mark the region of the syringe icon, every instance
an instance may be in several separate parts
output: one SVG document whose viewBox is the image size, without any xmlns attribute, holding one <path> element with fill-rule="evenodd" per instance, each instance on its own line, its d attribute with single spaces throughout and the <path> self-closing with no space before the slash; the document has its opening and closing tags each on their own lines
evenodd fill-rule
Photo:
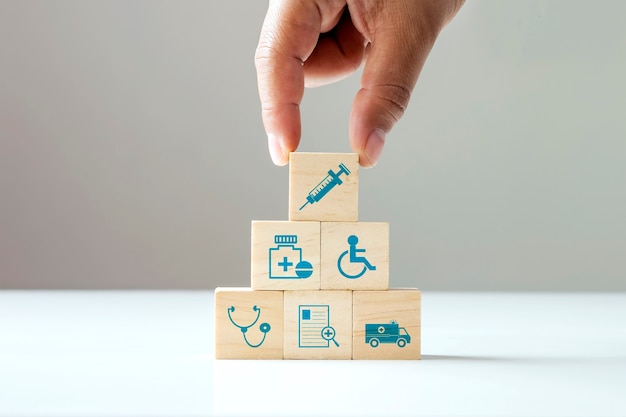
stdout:
<svg viewBox="0 0 626 417">
<path fill-rule="evenodd" d="M 328 175 L 317 185 L 309 192 L 306 198 L 307 201 L 301 206 L 299 210 L 301 210 L 308 204 L 313 204 L 320 201 L 335 185 L 340 185 L 344 182 L 338 177 L 342 174 L 344 174 L 347 176 L 351 173 L 346 166 L 342 163 L 340 163 L 338 172 L 336 173 L 331 170 L 328 171 Z"/>
</svg>

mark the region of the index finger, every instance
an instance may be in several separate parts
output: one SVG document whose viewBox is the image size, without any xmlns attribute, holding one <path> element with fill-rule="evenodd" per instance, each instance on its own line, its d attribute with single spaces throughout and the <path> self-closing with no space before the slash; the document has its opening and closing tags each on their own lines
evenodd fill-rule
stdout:
<svg viewBox="0 0 626 417">
<path fill-rule="evenodd" d="M 259 94 L 261 99 L 263 121 L 268 138 L 268 143 L 273 162 L 278 165 L 285 165 L 288 161 L 288 155 L 298 147 L 301 134 L 300 105 L 304 92 L 304 75 L 303 64 L 315 48 L 319 35 L 324 28 L 334 26 L 341 15 L 343 5 L 339 7 L 337 3 L 317 1 L 285 0 L 271 1 L 261 32 L 255 56 Z"/>
</svg>

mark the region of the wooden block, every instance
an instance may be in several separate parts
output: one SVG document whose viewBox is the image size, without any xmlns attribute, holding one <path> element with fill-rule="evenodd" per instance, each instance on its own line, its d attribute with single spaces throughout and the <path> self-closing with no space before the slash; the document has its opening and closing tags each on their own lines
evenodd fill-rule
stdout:
<svg viewBox="0 0 626 417">
<path fill-rule="evenodd" d="M 389 286 L 389 223 L 361 222 L 322 222 L 321 227 L 321 289 L 386 290 Z"/>
<path fill-rule="evenodd" d="M 320 286 L 320 222 L 314 222 L 259 221 L 252 221 L 252 258 L 251 265 L 252 289 L 257 290 L 318 290 Z"/>
<path fill-rule="evenodd" d="M 284 359 L 351 359 L 352 353 L 352 291 L 286 291 L 284 297 L 285 304 L 284 309 L 285 320 L 284 351 Z"/>
<path fill-rule="evenodd" d="M 289 220 L 296 221 L 312 220 L 319 221 L 358 221 L 358 155 L 353 153 L 306 153 L 298 152 L 290 154 L 289 173 Z"/>
<path fill-rule="evenodd" d="M 353 359 L 420 359 L 421 351 L 421 292 L 417 289 L 393 289 L 386 291 L 354 291 L 353 296 Z"/>
<path fill-rule="evenodd" d="M 248 288 L 217 288 L 215 292 L 215 353 L 217 359 L 283 359 L 284 320 L 283 313 L 283 291 L 254 291 Z"/>
</svg>

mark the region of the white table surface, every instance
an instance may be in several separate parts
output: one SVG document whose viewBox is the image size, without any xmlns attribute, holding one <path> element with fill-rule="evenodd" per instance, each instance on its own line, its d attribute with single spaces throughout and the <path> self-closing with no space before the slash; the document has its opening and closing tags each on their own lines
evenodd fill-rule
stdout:
<svg viewBox="0 0 626 417">
<path fill-rule="evenodd" d="M 257 415 L 450 416 L 626 416 L 626 294 L 423 293 L 422 361 L 217 361 L 213 359 L 213 293 L 209 292 L 0 292 L 0 417 L 41 416 L 164 416 Z"/>
</svg>

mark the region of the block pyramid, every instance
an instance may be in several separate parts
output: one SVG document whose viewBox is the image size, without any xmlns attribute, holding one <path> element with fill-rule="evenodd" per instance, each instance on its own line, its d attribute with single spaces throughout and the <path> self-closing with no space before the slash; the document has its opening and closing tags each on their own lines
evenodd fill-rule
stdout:
<svg viewBox="0 0 626 417">
<path fill-rule="evenodd" d="M 299 153 L 290 154 L 289 175 L 289 221 L 253 221 L 251 231 L 251 288 L 217 288 L 215 292 L 215 351 L 217 359 L 420 359 L 421 325 L 421 292 L 415 288 L 389 289 L 389 224 L 382 222 L 358 222 L 358 155 L 350 153 Z"/>
</svg>

